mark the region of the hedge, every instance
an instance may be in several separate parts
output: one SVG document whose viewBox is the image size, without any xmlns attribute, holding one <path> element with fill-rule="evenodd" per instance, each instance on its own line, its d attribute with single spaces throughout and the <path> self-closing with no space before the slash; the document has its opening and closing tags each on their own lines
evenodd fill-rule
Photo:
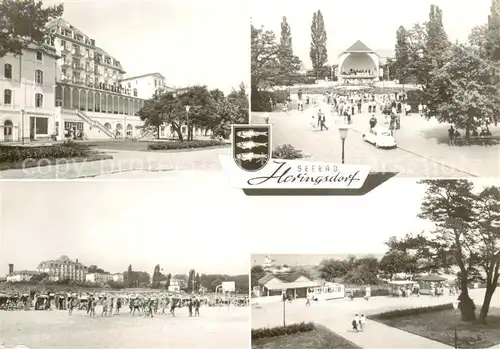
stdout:
<svg viewBox="0 0 500 349">
<path fill-rule="evenodd" d="M 370 295 L 371 297 L 382 296 L 389 296 L 391 293 L 389 289 L 379 288 L 381 289 L 371 289 Z M 365 297 L 365 290 L 355 290 L 353 293 L 353 297 L 356 298 L 361 298 Z"/>
<path fill-rule="evenodd" d="M 273 151 L 272 154 L 272 158 L 275 159 L 284 159 L 289 160 L 300 159 L 304 157 L 304 156 L 301 150 L 296 149 L 296 148 L 289 144 L 284 144 L 286 145 L 281 145 L 276 147 Z"/>
<path fill-rule="evenodd" d="M 274 327 L 272 328 L 268 328 L 252 329 L 251 337 L 252 341 L 255 340 L 265 338 L 269 338 L 299 333 L 310 332 L 316 329 L 314 323 L 310 322 L 307 323 L 303 322 L 302 323 L 285 326 Z"/>
<path fill-rule="evenodd" d="M 215 140 L 204 140 L 182 141 L 177 141 L 155 142 L 149 143 L 148 150 L 171 150 L 188 149 L 192 149 L 210 147 L 217 146 L 226 145 L 226 143 L 222 141 L 213 139 Z"/>
<path fill-rule="evenodd" d="M 377 314 L 369 317 L 369 318 L 374 319 L 387 320 L 406 316 L 423 314 L 428 313 L 441 311 L 453 309 L 453 305 L 450 303 L 445 304 L 434 306 L 422 307 L 406 309 L 400 309 L 386 312 Z"/>
<path fill-rule="evenodd" d="M 21 161 L 28 159 L 38 160 L 43 159 L 55 159 L 72 158 L 89 156 L 92 152 L 89 146 L 80 144 L 66 143 L 68 144 L 63 144 L 47 146 L 39 146 L 35 147 L 29 146 L 0 146 L 0 163 L 11 163 Z"/>
</svg>

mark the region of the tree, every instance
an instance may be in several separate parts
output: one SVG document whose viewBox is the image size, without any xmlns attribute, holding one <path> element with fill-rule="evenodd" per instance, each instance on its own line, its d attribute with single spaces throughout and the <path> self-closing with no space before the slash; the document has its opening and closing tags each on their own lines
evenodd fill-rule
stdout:
<svg viewBox="0 0 500 349">
<path fill-rule="evenodd" d="M 64 9 L 62 4 L 51 6 L 44 8 L 41 0 L 28 0 L 24 1 L 12 0 L 2 0 L 0 3 L 0 58 L 4 57 L 7 53 L 22 54 L 22 49 L 31 43 L 41 46 L 43 45 L 46 37 L 46 31 L 45 26 L 51 20 L 62 16 Z"/>
<path fill-rule="evenodd" d="M 491 12 L 488 18 L 486 48 L 486 50 L 490 59 L 498 64 L 500 61 L 500 0 L 492 0 Z"/>
<path fill-rule="evenodd" d="M 277 59 L 280 48 L 276 41 L 276 37 L 274 31 L 266 30 L 262 27 L 257 29 L 252 24 L 251 29 L 251 82 L 252 96 L 260 90 L 274 86 L 274 78 L 276 77 L 278 70 L 278 64 Z"/>
<path fill-rule="evenodd" d="M 486 276 L 486 291 L 478 320 L 485 324 L 491 302 L 492 297 L 498 285 L 500 274 L 500 188 L 492 186 L 482 190 L 477 197 L 475 208 L 477 228 L 480 249 L 479 264 L 483 269 Z"/>
<path fill-rule="evenodd" d="M 134 282 L 133 275 L 132 265 L 130 264 L 127 271 L 125 276 L 124 279 L 126 280 L 126 284 L 128 288 L 132 287 L 134 286 Z"/>
<path fill-rule="evenodd" d="M 198 291 L 200 290 L 201 283 L 200 274 L 198 273 L 197 272 L 194 280 L 195 284 L 195 290 Z"/>
<path fill-rule="evenodd" d="M 324 259 L 320 264 L 319 269 L 318 269 L 322 278 L 326 280 L 332 282 L 336 280 L 334 279 L 342 278 L 350 271 L 350 267 L 347 262 L 343 260 L 333 259 Z"/>
<path fill-rule="evenodd" d="M 400 26 L 397 31 L 396 34 L 395 59 L 393 63 L 394 63 L 395 73 L 395 77 L 403 84 L 407 81 L 409 68 L 409 50 L 408 33 L 404 27 Z"/>
<path fill-rule="evenodd" d="M 87 273 L 105 273 L 105 271 L 101 268 L 97 267 L 99 266 L 94 265 L 90 265 L 88 268 Z"/>
<path fill-rule="evenodd" d="M 193 292 L 195 289 L 195 277 L 196 273 L 194 269 L 191 269 L 188 274 L 187 285 L 187 290 L 189 290 L 189 292 Z"/>
<path fill-rule="evenodd" d="M 496 70 L 491 61 L 487 61 L 481 57 L 481 50 L 474 44 L 454 44 L 447 56 L 448 62 L 439 69 L 435 70 L 432 80 L 432 86 L 428 91 L 435 96 L 433 105 L 434 115 L 439 122 L 451 123 L 458 128 L 465 129 L 465 137 L 467 145 L 472 130 L 481 127 L 488 127 L 490 123 L 497 123 L 500 110 L 500 97 L 498 93 L 498 87 L 490 77 L 496 74 Z"/>
<path fill-rule="evenodd" d="M 463 321 L 474 321 L 476 317 L 474 303 L 468 293 L 468 278 L 470 270 L 477 264 L 477 253 L 473 250 L 475 241 L 475 232 L 473 228 L 474 220 L 474 201 L 472 193 L 473 186 L 471 182 L 464 180 L 425 180 L 420 183 L 428 185 L 421 206 L 420 218 L 428 219 L 434 223 L 435 227 L 431 232 L 430 241 L 452 250 L 455 256 L 455 261 L 459 267 L 462 278 L 460 287 L 461 293 L 459 297 L 460 303 L 460 309 Z"/>
<path fill-rule="evenodd" d="M 213 129 L 214 136 L 220 136 L 226 139 L 229 138 L 231 131 L 232 124 L 249 124 L 249 108 L 248 95 L 244 83 L 241 83 L 238 90 L 233 89 L 233 91 L 226 97 L 218 95 L 219 98 L 213 98 L 216 102 L 216 116 L 215 125 Z"/>
<path fill-rule="evenodd" d="M 263 266 L 257 265 L 256 265 L 251 268 L 251 286 L 252 288 L 259 285 L 257 281 L 266 275 L 266 273 L 262 267 Z"/>
<path fill-rule="evenodd" d="M 165 289 L 167 292 L 171 283 L 171 279 L 172 277 L 171 273 L 168 273 L 166 277 L 165 288 Z"/>
<path fill-rule="evenodd" d="M 273 81 L 275 85 L 286 86 L 291 86 L 300 80 L 299 72 L 301 67 L 301 62 L 299 58 L 293 54 L 293 50 L 291 30 L 286 17 L 283 16 L 281 26 L 281 34 L 277 57 L 278 65 L 277 73 L 274 77 Z"/>
<path fill-rule="evenodd" d="M 313 68 L 315 72 L 316 79 L 318 79 L 320 70 L 324 67 L 328 60 L 328 54 L 326 46 L 327 39 L 327 35 L 322 14 L 319 9 L 315 14 L 314 12 L 311 27 L 311 37 L 310 56 Z"/>
<path fill-rule="evenodd" d="M 160 277 L 161 275 L 160 269 L 160 265 L 158 263 L 154 268 L 153 274 L 152 277 L 152 282 L 151 284 L 152 288 L 159 288 Z"/>
<path fill-rule="evenodd" d="M 216 101 L 206 86 L 194 86 L 181 93 L 169 92 L 155 94 L 152 99 L 146 101 L 143 108 L 138 113 L 146 129 L 154 129 L 159 139 L 161 127 L 169 126 L 177 135 L 180 141 L 184 140 L 182 132 L 182 125 L 189 123 L 188 136 L 188 140 L 192 140 L 193 134 L 193 128 L 196 126 L 212 129 L 215 125 L 216 117 Z M 189 115 L 186 111 L 186 106 L 190 106 Z"/>
</svg>

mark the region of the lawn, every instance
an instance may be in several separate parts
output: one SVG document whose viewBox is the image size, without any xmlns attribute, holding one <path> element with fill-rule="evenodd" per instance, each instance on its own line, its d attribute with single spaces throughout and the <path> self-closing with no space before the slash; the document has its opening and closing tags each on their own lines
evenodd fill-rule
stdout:
<svg viewBox="0 0 500 349">
<path fill-rule="evenodd" d="M 460 322 L 460 314 L 452 310 L 439 311 L 415 315 L 398 317 L 387 320 L 383 320 L 373 317 L 374 320 L 399 329 L 408 332 L 440 342 L 451 346 L 455 346 L 455 325 L 457 325 L 458 348 L 467 349 L 488 348 L 500 344 L 500 308 L 490 308 L 487 325 Z"/>
<path fill-rule="evenodd" d="M 264 338 L 252 341 L 252 349 L 294 349 L 298 348 L 303 349 L 356 349 L 361 348 L 346 339 L 334 333 L 322 326 L 316 324 L 316 330 L 313 331 L 275 337 L 269 338 Z"/>
</svg>

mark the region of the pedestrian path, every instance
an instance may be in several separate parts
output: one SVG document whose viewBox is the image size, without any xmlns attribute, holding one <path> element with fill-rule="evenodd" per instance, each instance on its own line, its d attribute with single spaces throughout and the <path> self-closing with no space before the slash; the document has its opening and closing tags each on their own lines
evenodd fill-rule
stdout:
<svg viewBox="0 0 500 349">
<path fill-rule="evenodd" d="M 337 317 L 334 319 L 327 320 L 325 319 L 318 323 L 326 327 L 335 333 L 345 338 L 362 348 L 379 349 L 398 349 L 402 348 L 409 349 L 443 349 L 452 348 L 451 346 L 394 328 L 371 320 L 367 320 L 365 331 L 357 332 L 352 330 L 346 329 L 352 319 L 346 317 L 342 318 Z"/>
</svg>

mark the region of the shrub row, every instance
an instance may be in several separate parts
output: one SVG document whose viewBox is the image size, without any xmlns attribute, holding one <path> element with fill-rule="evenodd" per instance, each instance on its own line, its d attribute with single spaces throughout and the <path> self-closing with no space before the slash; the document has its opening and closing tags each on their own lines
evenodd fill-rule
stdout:
<svg viewBox="0 0 500 349">
<path fill-rule="evenodd" d="M 224 141 L 217 140 L 204 140 L 182 141 L 177 141 L 155 142 L 149 143 L 148 150 L 168 150 L 189 149 L 202 148 L 216 146 L 225 145 Z"/>
<path fill-rule="evenodd" d="M 274 327 L 272 328 L 268 328 L 252 329 L 251 338 L 253 340 L 276 337 L 285 335 L 289 335 L 299 333 L 310 332 L 315 330 L 315 325 L 311 322 L 306 323 L 302 321 L 302 323 L 285 326 Z"/>
<path fill-rule="evenodd" d="M 381 288 L 377 289 L 371 289 L 370 295 L 371 297 L 382 296 L 388 296 L 391 294 L 389 289 Z M 355 290 L 353 293 L 353 297 L 356 298 L 361 298 L 365 297 L 365 290 Z"/>
<path fill-rule="evenodd" d="M 374 315 L 368 317 L 374 319 L 387 320 L 406 316 L 423 314 L 428 313 L 441 311 L 453 309 L 453 305 L 450 303 L 441 305 L 434 306 L 422 307 L 406 309 L 400 309 L 386 312 Z"/>
<path fill-rule="evenodd" d="M 304 157 L 304 156 L 301 150 L 296 149 L 296 148 L 289 144 L 284 144 L 286 145 L 281 145 L 276 147 L 273 151 L 272 154 L 272 158 L 277 159 L 284 159 L 289 160 L 300 159 Z"/>
<path fill-rule="evenodd" d="M 32 159 L 36 160 L 43 159 L 59 159 L 68 158 L 85 157 L 91 154 L 90 146 L 84 145 L 67 143 L 69 144 L 65 144 L 46 146 L 33 147 L 27 146 L 26 147 L 20 146 L 0 146 L 0 163 L 9 163 L 21 161 L 28 159 Z"/>
</svg>

